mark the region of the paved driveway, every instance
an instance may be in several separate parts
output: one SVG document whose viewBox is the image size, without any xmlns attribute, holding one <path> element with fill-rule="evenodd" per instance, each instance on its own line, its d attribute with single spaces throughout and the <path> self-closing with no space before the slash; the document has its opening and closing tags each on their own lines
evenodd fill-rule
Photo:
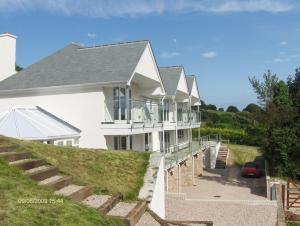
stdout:
<svg viewBox="0 0 300 226">
<path fill-rule="evenodd" d="M 182 192 L 187 194 L 187 198 L 194 199 L 192 198 L 201 199 L 210 199 L 233 200 L 265 200 L 266 194 L 266 188 L 265 177 L 257 178 L 245 178 L 241 177 L 240 172 L 240 168 L 234 167 L 228 167 L 225 169 L 210 169 L 204 170 L 203 176 L 196 179 L 195 182 L 196 186 L 191 187 L 182 189 Z"/>
<path fill-rule="evenodd" d="M 277 207 L 275 202 L 269 201 L 265 198 L 265 178 L 242 178 L 240 175 L 240 169 L 235 167 L 229 167 L 224 170 L 205 170 L 204 175 L 201 177 L 196 179 L 195 186 L 183 189 L 182 192 L 186 195 L 177 196 L 171 195 L 167 195 L 166 202 L 166 214 L 168 219 L 179 220 L 212 220 L 215 226 L 274 226 L 276 222 Z"/>
</svg>

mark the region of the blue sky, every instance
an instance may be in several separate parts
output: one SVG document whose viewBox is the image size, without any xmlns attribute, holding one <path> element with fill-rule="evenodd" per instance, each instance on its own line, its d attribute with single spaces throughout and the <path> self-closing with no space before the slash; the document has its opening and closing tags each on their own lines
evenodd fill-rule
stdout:
<svg viewBox="0 0 300 226">
<path fill-rule="evenodd" d="M 18 36 L 17 49 L 17 64 L 26 67 L 71 42 L 77 42 L 86 45 L 97 45 L 109 43 L 146 39 L 151 41 L 159 66 L 183 65 L 187 74 L 194 74 L 198 76 L 198 81 L 202 98 L 205 102 L 215 104 L 219 107 L 226 107 L 231 104 L 242 108 L 250 102 L 256 102 L 256 97 L 248 81 L 248 76 L 255 75 L 259 77 L 269 69 L 278 74 L 284 81 L 288 75 L 293 73 L 296 67 L 300 66 L 300 3 L 296 0 L 150 0 L 117 0 L 113 1 L 95 0 L 0 0 L 0 32 L 10 32 Z"/>
</svg>

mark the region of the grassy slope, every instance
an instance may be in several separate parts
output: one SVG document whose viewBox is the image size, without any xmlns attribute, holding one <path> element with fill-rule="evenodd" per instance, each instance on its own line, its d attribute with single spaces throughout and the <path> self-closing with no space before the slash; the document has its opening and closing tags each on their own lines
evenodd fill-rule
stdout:
<svg viewBox="0 0 300 226">
<path fill-rule="evenodd" d="M 36 182 L 23 175 L 21 171 L 13 167 L 9 167 L 6 162 L 0 159 L 0 225 L 12 225 L 33 226 L 68 225 L 80 226 L 83 225 L 87 226 L 92 225 L 122 225 L 120 222 L 114 219 L 109 219 L 101 215 L 97 211 L 80 204 L 74 203 L 67 199 L 54 195 L 53 192 L 44 187 L 39 186 Z M 23 199 L 45 199 L 49 202 L 50 199 L 57 200 L 63 200 L 63 203 L 49 204 L 51 203 L 43 204 L 26 204 L 18 203 L 18 201 Z"/>
<path fill-rule="evenodd" d="M 36 142 L 22 141 L 1 137 L 0 138 L 0 145 L 15 144 L 18 150 L 24 150 L 31 151 L 36 157 L 46 159 L 48 162 L 57 167 L 64 173 L 73 176 L 75 182 L 83 185 L 87 184 L 96 186 L 96 193 L 109 194 L 113 194 L 121 192 L 126 200 L 133 200 L 137 198 L 139 190 L 143 184 L 143 178 L 147 168 L 149 156 L 149 154 L 144 152 L 122 151 L 110 151 L 87 149 L 83 149 L 68 147 L 60 147 L 51 145 L 47 145 Z"/>
<path fill-rule="evenodd" d="M 260 148 L 252 146 L 240 145 L 229 144 L 228 146 L 231 152 L 230 161 L 232 164 L 241 166 L 243 163 L 247 162 L 254 161 L 261 156 Z"/>
</svg>

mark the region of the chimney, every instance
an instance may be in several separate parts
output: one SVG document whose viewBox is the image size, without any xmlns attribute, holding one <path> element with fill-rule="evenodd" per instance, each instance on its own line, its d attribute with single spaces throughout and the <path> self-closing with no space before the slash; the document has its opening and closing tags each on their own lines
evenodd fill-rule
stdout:
<svg viewBox="0 0 300 226">
<path fill-rule="evenodd" d="M 5 34 L 0 34 L 0 82 L 12 75 L 16 73 L 15 69 L 16 59 L 16 41 L 17 37 L 9 33 L 3 33 Z"/>
</svg>

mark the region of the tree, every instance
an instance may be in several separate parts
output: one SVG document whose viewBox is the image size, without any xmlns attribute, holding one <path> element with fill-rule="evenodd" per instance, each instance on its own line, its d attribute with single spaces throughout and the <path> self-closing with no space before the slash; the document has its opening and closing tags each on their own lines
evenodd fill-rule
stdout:
<svg viewBox="0 0 300 226">
<path fill-rule="evenodd" d="M 281 81 L 277 82 L 279 83 L 275 86 L 274 94 L 273 103 L 278 106 L 282 106 L 291 107 L 292 103 L 292 102 L 289 97 L 289 91 L 288 87 L 285 82 L 281 80 Z"/>
<path fill-rule="evenodd" d="M 20 66 L 18 65 L 15 65 L 15 70 L 18 72 L 22 70 L 24 69 Z"/>
<path fill-rule="evenodd" d="M 215 110 L 216 112 L 217 108 L 216 106 L 212 104 L 208 104 L 206 107 L 207 110 Z"/>
<path fill-rule="evenodd" d="M 224 107 L 223 109 L 222 107 L 217 110 L 220 111 L 224 112 Z"/>
<path fill-rule="evenodd" d="M 252 113 L 257 113 L 261 112 L 262 109 L 257 104 L 252 103 L 250 104 L 249 104 L 242 110 L 245 111 Z"/>
<path fill-rule="evenodd" d="M 287 84 L 289 89 L 289 93 L 292 103 L 293 101 L 293 106 L 296 108 L 298 108 L 298 112 L 300 115 L 300 68 L 297 68 L 295 72 L 295 73 L 294 77 L 290 76 L 289 76 Z"/>
<path fill-rule="evenodd" d="M 228 107 L 226 111 L 227 112 L 231 112 L 235 113 L 239 112 L 239 109 L 236 107 L 231 105 L 231 106 Z"/>
<path fill-rule="evenodd" d="M 260 81 L 255 77 L 249 77 L 249 80 L 255 92 L 258 96 L 259 104 L 265 108 L 271 103 L 273 102 L 274 95 L 274 91 L 276 86 L 278 82 L 278 78 L 276 74 L 272 74 L 270 70 L 268 70 L 266 74 L 265 72 L 263 75 L 263 80 L 262 82 Z"/>
</svg>

